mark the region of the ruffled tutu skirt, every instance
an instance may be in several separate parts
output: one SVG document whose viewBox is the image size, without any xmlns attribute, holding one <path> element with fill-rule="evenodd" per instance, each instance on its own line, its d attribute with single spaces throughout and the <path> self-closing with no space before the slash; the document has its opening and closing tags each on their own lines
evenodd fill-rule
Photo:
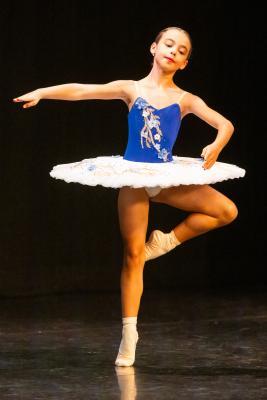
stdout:
<svg viewBox="0 0 267 400">
<path fill-rule="evenodd" d="M 165 188 L 173 186 L 195 184 L 210 184 L 236 178 L 244 177 L 246 171 L 235 165 L 216 161 L 210 169 L 203 170 L 203 159 L 173 156 L 173 160 L 169 162 L 161 163 L 138 162 L 126 160 L 120 155 L 112 155 L 110 156 L 100 156 L 83 160 L 78 162 L 56 165 L 50 172 L 50 176 L 56 179 L 61 179 L 68 183 L 73 182 L 91 186 L 99 185 L 110 188 L 120 188 L 124 186 L 135 188 L 147 187 L 148 188 L 158 187 Z"/>
</svg>

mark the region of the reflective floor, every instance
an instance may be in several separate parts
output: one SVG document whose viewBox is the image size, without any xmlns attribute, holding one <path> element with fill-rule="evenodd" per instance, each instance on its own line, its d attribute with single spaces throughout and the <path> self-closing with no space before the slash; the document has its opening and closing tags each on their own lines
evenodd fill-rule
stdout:
<svg viewBox="0 0 267 400">
<path fill-rule="evenodd" d="M 24 298 L 0 299 L 1 309 L 0 332 L 0 399 L 47 400 L 84 399 L 163 400 L 214 399 L 240 400 L 251 399 L 256 400 L 267 399 L 267 291 L 263 288 L 238 289 L 224 291 L 144 291 L 142 298 L 137 327 L 139 336 L 134 367 L 116 367 L 114 363 L 121 337 L 120 293 L 95 293 L 69 294 Z"/>
</svg>

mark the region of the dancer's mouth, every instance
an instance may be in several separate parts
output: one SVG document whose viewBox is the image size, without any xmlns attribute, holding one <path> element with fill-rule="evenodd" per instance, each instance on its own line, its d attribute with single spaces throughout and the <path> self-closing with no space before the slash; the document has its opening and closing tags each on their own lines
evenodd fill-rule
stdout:
<svg viewBox="0 0 267 400">
<path fill-rule="evenodd" d="M 165 58 L 172 62 L 174 62 L 174 60 L 172 58 L 165 56 Z"/>
</svg>

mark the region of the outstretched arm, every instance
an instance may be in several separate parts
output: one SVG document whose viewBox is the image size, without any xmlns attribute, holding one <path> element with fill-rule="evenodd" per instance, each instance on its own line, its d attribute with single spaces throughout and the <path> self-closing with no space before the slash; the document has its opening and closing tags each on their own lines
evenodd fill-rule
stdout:
<svg viewBox="0 0 267 400">
<path fill-rule="evenodd" d="M 222 115 L 211 108 L 199 97 L 190 93 L 186 102 L 186 109 L 187 113 L 192 113 L 199 117 L 213 127 L 217 129 L 217 134 L 215 139 L 212 143 L 207 146 L 203 148 L 201 155 L 205 160 L 203 165 L 204 169 L 209 169 L 216 161 L 220 153 L 230 139 L 234 131 L 234 127 L 232 123 Z"/>
<path fill-rule="evenodd" d="M 125 80 L 118 80 L 103 84 L 89 84 L 71 83 L 37 89 L 13 99 L 14 102 L 26 102 L 23 106 L 23 108 L 34 106 L 42 99 L 72 100 L 72 101 L 92 99 L 101 99 L 105 100 L 112 99 L 126 99 L 128 96 L 127 88 L 131 81 Z"/>
</svg>

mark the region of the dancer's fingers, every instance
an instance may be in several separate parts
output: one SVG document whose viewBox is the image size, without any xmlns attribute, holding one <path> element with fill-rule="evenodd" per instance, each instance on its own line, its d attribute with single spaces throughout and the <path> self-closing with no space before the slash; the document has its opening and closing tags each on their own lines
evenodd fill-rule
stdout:
<svg viewBox="0 0 267 400">
<path fill-rule="evenodd" d="M 37 101 L 33 101 L 29 102 L 23 105 L 23 108 L 26 108 L 34 106 L 37 104 Z"/>
</svg>

